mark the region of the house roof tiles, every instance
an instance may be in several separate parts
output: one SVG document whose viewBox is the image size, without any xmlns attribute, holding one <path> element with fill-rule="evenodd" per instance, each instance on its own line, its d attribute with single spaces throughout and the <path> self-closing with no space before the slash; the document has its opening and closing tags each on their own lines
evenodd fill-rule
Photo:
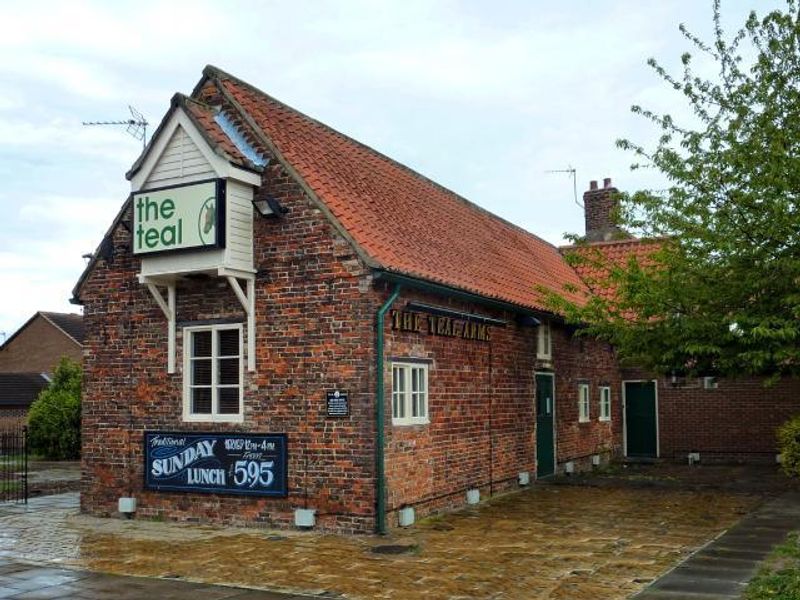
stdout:
<svg viewBox="0 0 800 600">
<path fill-rule="evenodd" d="M 49 381 L 43 374 L 37 373 L 0 373 L 0 406 L 9 407 L 27 407 L 36 399 L 41 391 L 48 385 Z"/>
<path fill-rule="evenodd" d="M 663 240 L 631 238 L 617 241 L 597 242 L 584 245 L 561 247 L 562 254 L 579 253 L 586 259 L 575 264 L 575 270 L 593 294 L 610 300 L 616 293 L 616 288 L 609 279 L 609 265 L 622 266 L 632 257 L 636 258 L 640 264 L 646 264 L 651 261 L 650 256 L 660 248 Z"/>
<path fill-rule="evenodd" d="M 336 219 L 360 248 L 379 268 L 446 285 L 532 309 L 547 310 L 537 286 L 546 287 L 580 302 L 587 288 L 555 246 L 483 209 L 397 162 L 278 101 L 255 88 L 213 67 L 204 72 L 257 126 L 268 145 L 274 147 Z M 576 291 L 564 291 L 565 284 Z"/>
</svg>

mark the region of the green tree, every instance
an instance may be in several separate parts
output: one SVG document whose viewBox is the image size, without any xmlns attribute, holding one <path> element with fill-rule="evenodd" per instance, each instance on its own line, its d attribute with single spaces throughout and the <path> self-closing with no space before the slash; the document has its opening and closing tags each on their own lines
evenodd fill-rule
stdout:
<svg viewBox="0 0 800 600">
<path fill-rule="evenodd" d="M 645 260 L 632 257 L 622 264 L 611 264 L 587 247 L 569 257 L 575 263 L 591 263 L 602 276 L 594 284 L 614 288 L 615 294 L 594 297 L 583 307 L 551 297 L 553 307 L 586 326 L 585 331 L 615 344 L 621 357 L 659 372 L 782 375 L 800 373 L 800 106 L 800 14 L 796 0 L 787 0 L 784 7 L 759 17 L 754 11 L 736 34 L 728 37 L 723 30 L 719 0 L 714 3 L 714 38 L 708 44 L 681 25 L 680 29 L 693 50 L 682 55 L 682 73 L 674 76 L 653 59 L 647 62 L 668 86 L 681 94 L 692 110 L 687 124 L 635 105 L 631 110 L 654 123 L 661 133 L 655 148 L 647 149 L 628 140 L 619 140 L 618 146 L 636 155 L 635 169 L 644 166 L 659 170 L 668 182 L 665 190 L 647 190 L 621 195 L 618 219 L 622 227 L 640 236 L 660 239 L 659 250 Z M 694 66 L 697 55 L 716 66 L 711 78 L 700 76 Z"/>
<path fill-rule="evenodd" d="M 29 413 L 29 443 L 32 451 L 47 458 L 58 460 L 75 459 L 80 456 L 81 396 L 82 370 L 78 363 L 64 357 L 56 369 L 50 385 L 42 391 L 37 399 L 31 406 Z"/>
</svg>

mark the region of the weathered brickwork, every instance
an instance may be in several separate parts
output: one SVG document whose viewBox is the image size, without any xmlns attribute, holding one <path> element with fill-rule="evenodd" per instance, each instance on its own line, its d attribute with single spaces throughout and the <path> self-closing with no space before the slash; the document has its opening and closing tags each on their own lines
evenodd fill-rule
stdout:
<svg viewBox="0 0 800 600">
<path fill-rule="evenodd" d="M 574 335 L 572 330 L 554 325 L 552 329 L 552 366 L 555 373 L 555 392 L 556 448 L 558 468 L 563 469 L 564 462 L 573 461 L 578 469 L 589 465 L 592 454 L 600 454 L 605 462 L 612 456 L 619 456 L 621 452 L 622 413 L 621 390 L 621 381 L 615 355 L 609 345 L 587 337 Z M 579 422 L 578 384 L 589 384 L 589 421 Z M 600 421 L 600 386 L 609 386 L 611 390 L 611 421 Z"/>
<path fill-rule="evenodd" d="M 621 233 L 616 226 L 613 216 L 618 202 L 616 196 L 618 190 L 611 185 L 611 180 L 607 178 L 603 183 L 603 187 L 598 189 L 596 181 L 592 181 L 590 188 L 583 195 L 585 218 L 585 235 L 587 240 L 594 242 L 613 239 Z"/>
<path fill-rule="evenodd" d="M 490 341 L 431 335 L 425 328 L 422 332 L 392 330 L 391 322 L 386 323 L 387 478 L 390 521 L 397 519 L 390 514 L 406 505 L 415 506 L 418 517 L 436 510 L 464 504 L 466 490 L 480 488 L 483 498 L 516 486 L 519 471 L 535 472 L 534 368 L 536 332 L 533 327 L 517 325 L 514 314 L 490 310 L 482 306 L 450 301 L 445 298 L 405 292 L 393 305 L 399 310 L 411 300 L 507 321 L 507 326 L 489 326 Z M 429 366 L 429 425 L 391 425 L 391 362 L 398 360 L 425 360 Z"/>
<path fill-rule="evenodd" d="M 167 322 L 146 288 L 135 281 L 139 261 L 131 256 L 129 236 L 122 226 L 114 234 L 118 253 L 112 264 L 98 264 L 83 290 L 86 324 L 83 472 L 82 510 L 103 515 L 115 513 L 117 497 L 132 494 L 137 497 L 139 516 L 281 527 L 292 522 L 294 509 L 307 503 L 317 509 L 319 527 L 350 531 L 371 530 L 374 506 L 372 388 L 373 321 L 378 299 L 370 289 L 370 279 L 348 243 L 340 237 L 318 209 L 279 167 L 271 168 L 268 191 L 290 211 L 281 219 L 255 221 L 257 342 L 257 374 L 245 373 L 244 424 L 183 423 L 182 418 L 182 372 L 167 375 Z M 289 452 L 289 497 L 285 499 L 256 499 L 226 496 L 147 492 L 142 489 L 144 430 L 287 432 Z M 241 306 L 225 280 L 203 278 L 181 281 L 177 287 L 178 365 L 182 354 L 181 327 L 208 319 L 245 320 Z M 342 389 L 350 392 L 351 417 L 343 419 L 325 418 L 325 390 Z"/>
</svg>

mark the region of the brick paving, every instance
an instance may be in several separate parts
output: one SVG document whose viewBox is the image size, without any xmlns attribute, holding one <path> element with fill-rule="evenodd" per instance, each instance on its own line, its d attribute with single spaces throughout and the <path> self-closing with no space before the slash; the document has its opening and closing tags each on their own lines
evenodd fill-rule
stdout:
<svg viewBox="0 0 800 600">
<path fill-rule="evenodd" d="M 800 494 L 791 492 L 767 503 L 723 534 L 635 596 L 635 600 L 734 600 L 740 598 L 747 584 L 756 573 L 760 562 L 764 560 L 775 545 L 782 543 L 790 532 L 800 529 Z"/>
<path fill-rule="evenodd" d="M 12 565 L 21 560 L 98 572 L 159 578 L 156 583 L 172 586 L 183 582 L 233 585 L 285 593 L 384 599 L 454 599 L 469 598 L 601 600 L 629 597 L 742 518 L 761 502 L 758 495 L 664 489 L 626 489 L 538 485 L 523 492 L 496 498 L 480 506 L 421 523 L 409 530 L 393 531 L 389 538 L 227 528 L 136 520 L 98 519 L 77 514 L 75 493 L 36 499 L 27 507 L 13 507 L 0 512 L 0 559 Z M 381 545 L 406 546 L 411 552 L 398 555 L 377 554 L 372 550 Z M 126 597 L 162 597 L 139 587 Z"/>
</svg>

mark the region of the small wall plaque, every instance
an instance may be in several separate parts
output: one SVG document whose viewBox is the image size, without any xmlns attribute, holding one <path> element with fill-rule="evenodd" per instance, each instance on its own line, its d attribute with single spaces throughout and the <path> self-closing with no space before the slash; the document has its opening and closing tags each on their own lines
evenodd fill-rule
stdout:
<svg viewBox="0 0 800 600">
<path fill-rule="evenodd" d="M 348 393 L 340 390 L 337 390 L 326 392 L 326 413 L 328 417 L 348 417 L 350 413 L 349 410 L 349 404 Z"/>
</svg>

